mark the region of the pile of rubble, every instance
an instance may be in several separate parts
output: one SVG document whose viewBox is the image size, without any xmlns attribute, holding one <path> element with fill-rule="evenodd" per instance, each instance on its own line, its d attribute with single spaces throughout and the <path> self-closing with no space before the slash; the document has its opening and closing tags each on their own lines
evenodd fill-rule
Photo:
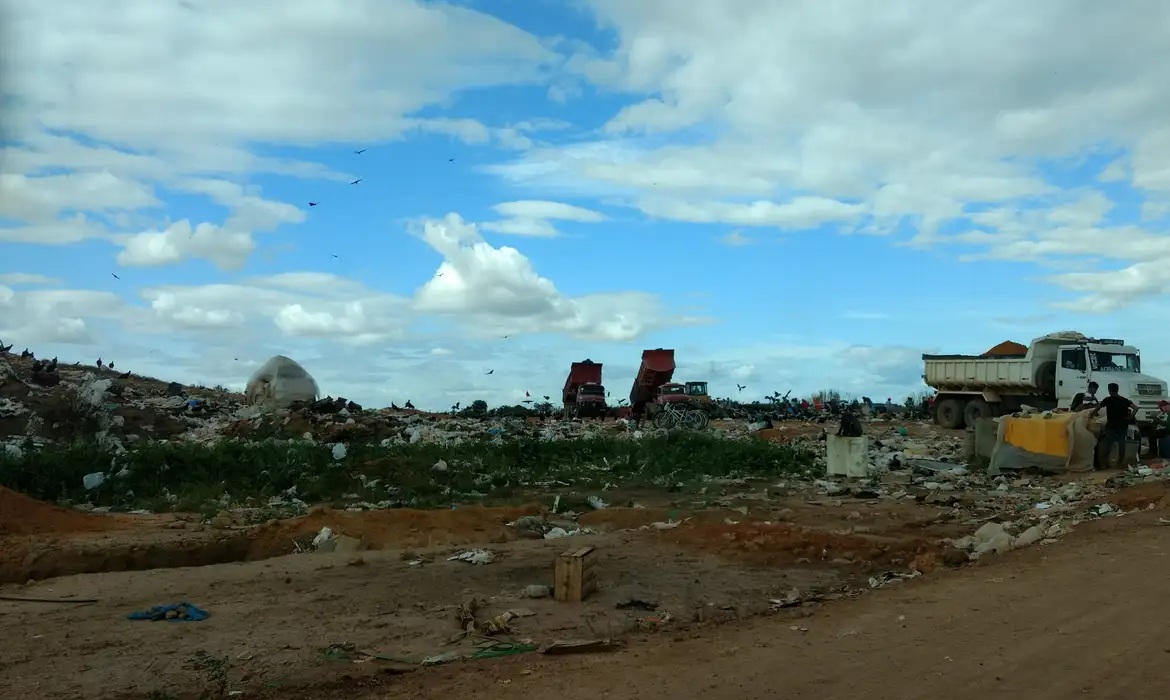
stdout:
<svg viewBox="0 0 1170 700">
<path fill-rule="evenodd" d="M 168 440 L 210 444 L 226 437 L 257 440 L 269 438 L 304 439 L 327 443 L 432 443 L 455 444 L 471 440 L 501 443 L 510 439 L 556 440 L 600 434 L 641 437 L 626 421 L 563 421 L 533 418 L 501 418 L 475 419 L 396 408 L 367 409 L 347 399 L 330 397 L 312 401 L 296 401 L 287 406 L 249 405 L 244 394 L 175 384 L 113 372 L 105 368 L 55 367 L 58 380 L 51 385 L 34 381 L 33 360 L 0 359 L 0 442 L 15 447 L 30 442 L 36 446 L 93 437 L 117 451 L 140 440 Z"/>
</svg>

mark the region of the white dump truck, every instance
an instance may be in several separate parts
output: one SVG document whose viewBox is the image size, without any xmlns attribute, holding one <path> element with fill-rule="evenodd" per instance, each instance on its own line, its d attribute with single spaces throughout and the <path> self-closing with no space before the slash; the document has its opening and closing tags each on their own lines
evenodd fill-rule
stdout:
<svg viewBox="0 0 1170 700">
<path fill-rule="evenodd" d="M 1072 331 L 1050 334 L 1033 340 L 1025 354 L 988 356 L 958 355 L 923 355 L 925 383 L 937 391 L 933 412 L 935 424 L 952 429 L 972 425 L 981 418 L 1013 413 L 1025 404 L 1042 410 L 1069 408 L 1076 395 L 1085 392 L 1090 380 L 1099 383 L 1098 398 L 1104 398 L 1109 383 L 1119 384 L 1120 393 L 1138 405 L 1137 423 L 1146 435 L 1161 401 L 1167 399 L 1167 383 L 1155 377 L 1141 373 L 1140 351 L 1118 339 L 1094 339 Z"/>
</svg>

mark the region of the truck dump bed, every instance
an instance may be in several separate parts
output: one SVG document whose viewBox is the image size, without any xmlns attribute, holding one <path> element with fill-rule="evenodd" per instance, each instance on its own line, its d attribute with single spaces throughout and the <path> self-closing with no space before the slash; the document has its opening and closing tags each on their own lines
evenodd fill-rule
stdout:
<svg viewBox="0 0 1170 700">
<path fill-rule="evenodd" d="M 565 381 L 563 389 L 563 401 L 567 403 L 574 401 L 578 387 L 586 383 L 602 384 L 603 363 L 596 363 L 588 360 L 572 363 L 570 371 Z"/>
<path fill-rule="evenodd" d="M 641 364 L 631 389 L 630 398 L 631 404 L 641 401 L 651 401 L 658 387 L 671 381 L 676 366 L 673 349 L 659 349 L 643 351 Z"/>
<path fill-rule="evenodd" d="M 925 364 L 924 379 L 926 384 L 939 391 L 954 391 L 988 389 L 1036 390 L 1033 372 L 1033 364 L 1030 359 L 1017 357 L 996 358 L 956 355 L 922 355 Z"/>
</svg>

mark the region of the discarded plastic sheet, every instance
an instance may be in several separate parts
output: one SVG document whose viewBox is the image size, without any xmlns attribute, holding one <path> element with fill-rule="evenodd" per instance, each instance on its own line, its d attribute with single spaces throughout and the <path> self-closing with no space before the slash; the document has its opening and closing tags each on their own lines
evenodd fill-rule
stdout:
<svg viewBox="0 0 1170 700">
<path fill-rule="evenodd" d="M 131 612 L 127 615 L 127 619 L 135 621 L 200 622 L 210 617 L 208 612 L 187 602 L 182 602 L 177 604 L 155 606 L 147 610 Z"/>
<path fill-rule="evenodd" d="M 880 588 L 890 584 L 917 577 L 922 575 L 918 572 L 901 573 L 886 571 L 868 579 L 869 584 L 872 589 Z"/>
<path fill-rule="evenodd" d="M 469 563 L 478 565 L 489 564 L 495 560 L 495 554 L 488 550 L 469 550 L 448 558 L 447 561 L 463 561 Z"/>
</svg>

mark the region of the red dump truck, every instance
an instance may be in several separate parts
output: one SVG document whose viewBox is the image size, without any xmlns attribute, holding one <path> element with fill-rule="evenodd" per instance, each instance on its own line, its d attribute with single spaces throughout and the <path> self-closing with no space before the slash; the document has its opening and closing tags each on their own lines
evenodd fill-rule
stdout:
<svg viewBox="0 0 1170 700">
<path fill-rule="evenodd" d="M 640 367 L 630 392 L 630 402 L 632 406 L 643 405 L 648 413 L 652 415 L 662 403 L 687 401 L 702 402 L 709 400 L 706 382 L 688 382 L 684 384 L 671 382 L 676 367 L 673 349 L 644 350 Z"/>
<path fill-rule="evenodd" d="M 602 375 L 603 365 L 587 359 L 572 364 L 563 389 L 564 414 L 566 418 L 579 417 L 599 417 L 605 415 L 607 408 L 605 397 L 605 390 L 602 384 Z"/>
</svg>

